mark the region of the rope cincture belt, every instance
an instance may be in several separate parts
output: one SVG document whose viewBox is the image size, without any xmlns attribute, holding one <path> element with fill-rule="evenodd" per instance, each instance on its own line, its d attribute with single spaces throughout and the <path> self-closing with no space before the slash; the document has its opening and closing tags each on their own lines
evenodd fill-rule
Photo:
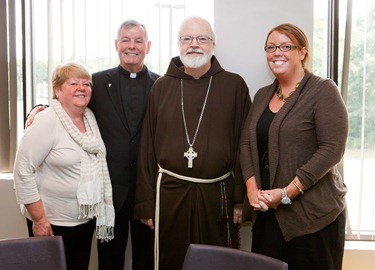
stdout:
<svg viewBox="0 0 375 270">
<path fill-rule="evenodd" d="M 231 171 L 217 178 L 209 179 L 202 179 L 196 178 L 180 175 L 164 169 L 158 164 L 159 170 L 158 179 L 157 177 L 156 195 L 155 218 L 155 232 L 154 255 L 154 269 L 157 270 L 159 269 L 159 226 L 160 204 L 160 190 L 162 175 L 164 173 L 181 180 L 197 183 L 203 183 L 208 184 L 217 182 L 221 181 L 225 179 L 233 173 Z"/>
</svg>

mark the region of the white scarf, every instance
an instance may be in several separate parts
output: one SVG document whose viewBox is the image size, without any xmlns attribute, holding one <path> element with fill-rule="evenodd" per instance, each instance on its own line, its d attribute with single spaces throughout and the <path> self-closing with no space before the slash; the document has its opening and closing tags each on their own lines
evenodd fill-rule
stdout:
<svg viewBox="0 0 375 270">
<path fill-rule="evenodd" d="M 80 180 L 78 184 L 77 195 L 80 217 L 87 218 L 96 218 L 96 238 L 106 242 L 112 240 L 114 236 L 114 225 L 115 213 L 112 198 L 112 189 L 106 159 L 106 150 L 99 131 L 94 115 L 90 109 L 86 108 L 84 114 L 84 122 L 86 129 L 86 133 L 81 133 L 73 123 L 71 119 L 62 107 L 59 101 L 52 99 L 51 106 L 56 113 L 62 124 L 73 140 L 82 147 L 81 158 L 81 163 Z"/>
</svg>

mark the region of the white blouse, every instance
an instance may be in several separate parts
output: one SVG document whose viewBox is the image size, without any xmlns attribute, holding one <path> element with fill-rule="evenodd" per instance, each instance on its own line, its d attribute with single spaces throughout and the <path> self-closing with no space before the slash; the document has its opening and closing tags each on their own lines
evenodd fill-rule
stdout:
<svg viewBox="0 0 375 270">
<path fill-rule="evenodd" d="M 88 222 L 88 219 L 79 218 L 79 211 L 77 197 L 77 188 L 80 177 L 81 147 L 70 136 L 65 130 L 56 114 L 52 108 L 49 108 L 37 114 L 32 125 L 25 130 L 17 153 L 14 168 L 14 175 L 15 189 L 17 201 L 21 206 L 21 210 L 26 217 L 29 217 L 26 208 L 22 205 L 35 202 L 41 199 L 43 203 L 46 216 L 52 225 L 65 226 L 74 226 Z"/>
</svg>

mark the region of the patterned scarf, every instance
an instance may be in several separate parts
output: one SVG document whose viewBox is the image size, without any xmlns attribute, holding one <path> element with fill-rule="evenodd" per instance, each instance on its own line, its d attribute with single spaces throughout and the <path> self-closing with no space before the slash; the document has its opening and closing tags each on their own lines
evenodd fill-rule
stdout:
<svg viewBox="0 0 375 270">
<path fill-rule="evenodd" d="M 78 184 L 77 196 L 79 207 L 80 218 L 96 218 L 96 238 L 107 242 L 113 239 L 114 235 L 114 221 L 115 215 L 112 198 L 112 189 L 106 159 L 106 150 L 103 142 L 94 116 L 91 110 L 87 108 L 84 113 L 84 122 L 86 129 L 86 133 L 81 133 L 73 123 L 71 119 L 62 107 L 59 101 L 53 99 L 51 103 L 52 108 L 56 113 L 62 124 L 73 140 L 82 147 L 81 158 L 81 163 L 80 180 Z"/>
</svg>

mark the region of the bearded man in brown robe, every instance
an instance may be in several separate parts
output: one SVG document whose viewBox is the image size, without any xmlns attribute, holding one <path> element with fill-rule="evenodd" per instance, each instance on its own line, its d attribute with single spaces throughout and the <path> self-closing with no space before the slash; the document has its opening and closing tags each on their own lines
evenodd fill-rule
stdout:
<svg viewBox="0 0 375 270">
<path fill-rule="evenodd" d="M 139 153 L 135 209 L 135 216 L 155 231 L 155 269 L 181 269 L 186 251 L 190 243 L 208 244 L 238 248 L 238 241 L 234 224 L 241 222 L 241 205 L 244 199 L 245 189 L 241 176 L 238 159 L 240 134 L 251 103 L 247 85 L 241 76 L 224 70 L 213 54 L 215 46 L 215 34 L 208 21 L 199 17 L 189 17 L 182 22 L 179 34 L 179 42 L 180 56 L 172 59 L 165 75 L 156 81 L 150 93 L 148 106 L 143 125 Z"/>
</svg>

